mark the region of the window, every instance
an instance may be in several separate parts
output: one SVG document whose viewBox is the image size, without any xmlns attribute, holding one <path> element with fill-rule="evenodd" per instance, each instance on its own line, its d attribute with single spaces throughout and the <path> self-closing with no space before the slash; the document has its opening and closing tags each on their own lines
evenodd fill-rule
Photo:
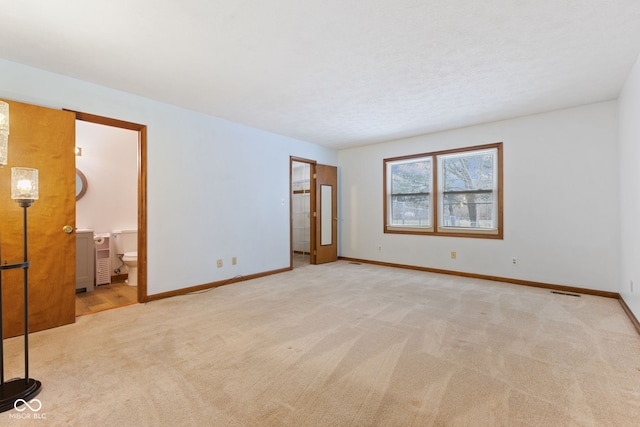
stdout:
<svg viewBox="0 0 640 427">
<path fill-rule="evenodd" d="M 425 234 L 469 237 L 502 238 L 502 143 L 474 147 L 386 159 L 384 161 L 384 204 L 385 232 L 392 233 Z"/>
<path fill-rule="evenodd" d="M 411 158 L 394 161 L 390 161 L 387 166 L 389 180 L 388 185 L 390 198 L 387 224 L 405 230 L 415 229 L 419 231 L 433 229 L 432 198 L 432 157 L 420 157 L 418 158 Z"/>
</svg>

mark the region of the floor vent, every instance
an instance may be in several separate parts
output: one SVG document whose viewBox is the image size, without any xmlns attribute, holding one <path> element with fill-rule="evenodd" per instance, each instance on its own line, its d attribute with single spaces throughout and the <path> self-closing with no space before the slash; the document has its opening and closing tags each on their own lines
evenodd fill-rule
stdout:
<svg viewBox="0 0 640 427">
<path fill-rule="evenodd" d="M 582 295 L 577 294 L 564 292 L 556 291 L 551 291 L 551 293 L 570 296 L 576 297 L 580 297 Z"/>
<path fill-rule="evenodd" d="M 361 263 L 357 262 L 350 262 L 350 264 L 357 265 L 361 265 Z"/>
</svg>

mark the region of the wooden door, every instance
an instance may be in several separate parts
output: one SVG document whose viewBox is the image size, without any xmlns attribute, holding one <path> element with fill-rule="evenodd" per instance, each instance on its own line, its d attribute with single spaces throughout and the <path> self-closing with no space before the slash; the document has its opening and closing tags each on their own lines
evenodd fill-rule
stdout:
<svg viewBox="0 0 640 427">
<path fill-rule="evenodd" d="M 337 235 L 338 220 L 337 213 L 337 167 L 319 164 L 315 164 L 315 217 L 316 221 L 315 230 L 315 263 L 319 264 L 337 261 Z"/>
<path fill-rule="evenodd" d="M 23 262 L 23 210 L 10 197 L 11 167 L 28 167 L 39 169 L 39 198 L 27 209 L 28 225 L 28 256 L 31 263 L 28 271 L 29 279 L 29 331 L 36 331 L 75 322 L 75 232 L 65 233 L 62 229 L 68 225 L 75 231 L 75 113 L 9 101 L 10 108 L 10 128 L 8 158 L 8 165 L 0 169 L 0 252 L 3 263 Z M 23 270 L 4 270 L 2 278 L 4 337 L 21 335 L 24 329 L 23 316 Z"/>
</svg>

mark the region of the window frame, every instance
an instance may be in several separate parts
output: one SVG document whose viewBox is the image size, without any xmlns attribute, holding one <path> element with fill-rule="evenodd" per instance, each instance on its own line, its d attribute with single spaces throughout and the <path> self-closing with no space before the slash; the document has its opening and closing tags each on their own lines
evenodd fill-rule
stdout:
<svg viewBox="0 0 640 427">
<path fill-rule="evenodd" d="M 383 233 L 398 234 L 429 235 L 455 237 L 462 237 L 496 239 L 503 239 L 503 221 L 504 217 L 503 188 L 503 142 L 495 143 L 403 156 L 383 159 Z M 441 163 L 440 158 L 445 155 L 469 153 L 496 149 L 496 169 L 494 173 L 494 181 L 496 188 L 490 191 L 496 193 L 494 200 L 497 205 L 494 209 L 496 217 L 496 228 L 486 229 L 448 227 L 440 224 L 441 208 L 444 198 L 444 192 L 440 184 L 441 176 L 440 169 Z M 417 161 L 431 157 L 431 190 L 430 194 L 431 226 L 427 227 L 390 225 L 391 198 L 393 195 L 390 191 L 390 177 L 389 170 L 391 165 L 404 162 Z M 480 192 L 480 190 L 473 190 L 472 192 Z"/>
</svg>

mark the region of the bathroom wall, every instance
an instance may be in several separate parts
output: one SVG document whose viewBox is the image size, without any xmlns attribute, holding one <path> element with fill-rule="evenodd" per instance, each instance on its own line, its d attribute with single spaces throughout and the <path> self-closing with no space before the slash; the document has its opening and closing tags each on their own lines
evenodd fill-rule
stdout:
<svg viewBox="0 0 640 427">
<path fill-rule="evenodd" d="M 115 229 L 136 229 L 138 214 L 137 196 L 138 190 L 138 160 L 137 156 L 138 142 L 138 133 L 134 131 L 81 121 L 76 121 L 76 145 L 82 148 L 82 156 L 76 156 L 76 166 L 86 176 L 88 183 L 87 190 L 83 197 L 76 202 L 76 228 L 92 229 L 96 232 L 110 232 Z M 111 272 L 121 264 L 112 248 Z M 126 272 L 125 266 L 122 273 Z"/>
<path fill-rule="evenodd" d="M 0 58 L 0 97 L 51 108 L 68 109 L 147 125 L 147 251 L 148 294 L 153 295 L 235 277 L 287 268 L 290 264 L 290 242 L 289 185 L 290 156 L 312 159 L 324 164 L 337 165 L 338 156 L 336 151 L 303 141 L 260 130 L 143 97 L 5 60 Z M 224 267 L 217 268 L 216 259 L 223 259 Z M 237 256 L 237 265 L 232 266 L 230 260 Z"/>
</svg>

